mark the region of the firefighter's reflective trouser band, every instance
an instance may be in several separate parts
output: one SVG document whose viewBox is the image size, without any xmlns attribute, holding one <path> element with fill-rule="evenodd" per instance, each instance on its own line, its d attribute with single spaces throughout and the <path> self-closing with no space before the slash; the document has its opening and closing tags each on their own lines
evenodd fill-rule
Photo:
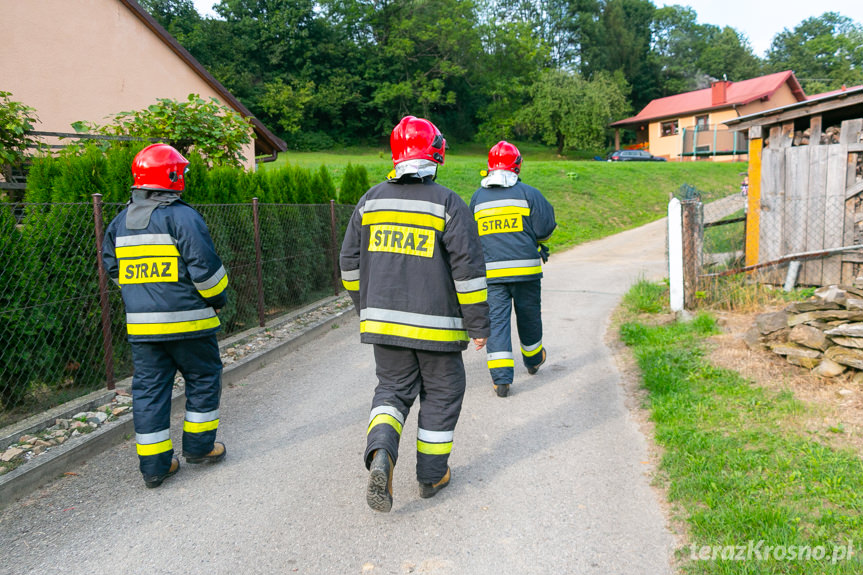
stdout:
<svg viewBox="0 0 863 575">
<path fill-rule="evenodd" d="M 434 483 L 440 480 L 446 472 L 453 441 L 454 431 L 459 415 L 465 390 L 465 373 L 461 352 L 435 352 L 375 344 L 374 349 L 378 382 L 372 404 L 367 433 L 367 445 L 364 457 L 368 469 L 374 450 L 385 449 L 396 463 L 402 430 L 414 400 L 420 398 L 417 439 L 417 480 L 423 483 Z"/>
<path fill-rule="evenodd" d="M 488 298 L 491 327 L 491 334 L 487 343 L 487 362 L 494 384 L 499 385 L 512 384 L 514 375 L 514 355 L 512 349 L 511 324 L 511 311 L 514 304 L 522 359 L 525 367 L 532 367 L 539 364 L 542 359 L 541 279 L 522 282 L 488 284 Z"/>
<path fill-rule="evenodd" d="M 213 449 L 219 421 L 219 410 L 222 365 L 216 335 L 199 338 L 161 342 L 131 342 L 134 371 L 132 386 L 134 425 L 141 473 L 146 476 L 157 476 L 169 471 L 174 450 L 170 435 L 171 398 L 175 374 L 178 370 L 185 378 L 186 410 L 182 441 L 183 452 L 188 455 L 205 455 Z"/>
</svg>

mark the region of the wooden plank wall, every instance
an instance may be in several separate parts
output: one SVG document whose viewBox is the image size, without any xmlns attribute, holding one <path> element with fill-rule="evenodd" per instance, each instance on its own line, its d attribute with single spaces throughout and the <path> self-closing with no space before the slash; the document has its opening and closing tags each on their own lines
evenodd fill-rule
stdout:
<svg viewBox="0 0 863 575">
<path fill-rule="evenodd" d="M 809 201 L 810 146 L 804 146 L 785 148 L 785 184 L 786 192 L 784 210 L 783 238 L 781 251 L 783 255 L 806 252 L 807 231 L 809 218 Z"/>
<path fill-rule="evenodd" d="M 848 246 L 859 244 L 856 232 L 857 217 L 855 205 L 857 205 L 856 194 L 850 194 L 856 183 L 856 175 L 857 153 L 848 153 L 845 157 L 845 172 L 844 189 L 845 205 L 843 245 Z M 863 118 L 842 121 L 840 136 L 840 144 L 847 148 L 858 143 L 863 129 Z M 841 282 L 850 285 L 856 280 L 855 265 L 853 261 L 843 261 L 841 275 Z M 852 253 L 847 251 L 844 255 L 846 259 L 859 259 L 860 251 Z"/>
<path fill-rule="evenodd" d="M 815 251 L 823 249 L 826 223 L 825 218 L 826 177 L 829 146 L 810 145 L 809 159 L 808 204 L 809 219 L 807 229 L 805 251 Z M 804 285 L 821 285 L 822 269 L 823 265 L 820 257 L 805 261 L 798 283 Z"/>
<path fill-rule="evenodd" d="M 758 256 L 758 262 L 768 262 L 780 258 L 782 249 L 782 226 L 785 213 L 785 149 L 767 148 L 761 154 L 761 220 Z"/>
<path fill-rule="evenodd" d="M 839 144 L 820 145 L 821 116 L 813 116 L 810 121 L 811 133 L 815 136 L 807 146 L 791 146 L 792 124 L 770 126 L 769 145 L 761 154 L 761 195 L 758 232 L 758 262 L 769 262 L 797 253 L 820 251 L 863 243 L 863 224 L 857 233 L 857 220 L 863 221 L 863 204 L 859 196 L 863 191 L 863 181 L 857 181 L 857 157 L 863 150 L 863 118 L 847 120 L 842 123 Z M 798 284 L 816 286 L 853 283 L 859 275 L 863 276 L 863 249 L 852 252 L 838 252 L 834 255 L 806 260 L 798 277 Z M 781 281 L 785 270 L 780 267 L 768 274 L 770 281 Z"/>
<path fill-rule="evenodd" d="M 824 240 L 822 249 L 842 247 L 844 242 L 845 200 L 845 166 L 848 154 L 847 145 L 829 145 L 827 158 L 824 219 Z M 824 285 L 837 284 L 841 283 L 842 261 L 842 254 L 837 254 L 823 259 L 822 274 L 821 281 L 812 285 Z"/>
</svg>

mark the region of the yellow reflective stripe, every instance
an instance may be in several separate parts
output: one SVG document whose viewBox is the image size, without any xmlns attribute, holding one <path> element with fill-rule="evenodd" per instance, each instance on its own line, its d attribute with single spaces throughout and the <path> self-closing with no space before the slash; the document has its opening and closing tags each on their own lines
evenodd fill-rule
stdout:
<svg viewBox="0 0 863 575">
<path fill-rule="evenodd" d="M 203 290 L 199 290 L 199 292 L 203 297 L 208 298 L 213 297 L 219 294 L 227 288 L 228 282 L 228 277 L 226 274 L 214 287 L 209 289 Z"/>
<path fill-rule="evenodd" d="M 128 246 L 122 247 L 119 246 L 115 248 L 115 254 L 118 259 L 127 258 L 145 257 L 166 256 L 181 256 L 176 246 L 172 244 L 149 244 L 147 245 Z"/>
<path fill-rule="evenodd" d="M 509 206 L 502 207 L 490 208 L 477 211 L 474 215 L 476 221 L 477 220 L 487 217 L 499 215 L 510 215 L 519 214 L 525 216 L 530 216 L 530 209 L 521 207 Z"/>
<path fill-rule="evenodd" d="M 516 276 L 529 275 L 542 273 L 542 266 L 532 266 L 530 267 L 522 267 L 506 268 L 487 270 L 487 278 L 494 278 Z"/>
<path fill-rule="evenodd" d="M 456 330 L 425 328 L 398 324 L 394 324 L 368 320 L 365 320 L 361 322 L 360 329 L 361 333 L 370 333 L 403 337 L 412 339 L 432 341 L 466 341 L 469 339 L 466 330 Z"/>
<path fill-rule="evenodd" d="M 514 359 L 498 359 L 494 360 L 487 360 L 488 368 L 490 369 L 506 367 L 514 367 Z"/>
<path fill-rule="evenodd" d="M 219 423 L 219 419 L 206 422 L 194 422 L 184 421 L 183 430 L 184 432 L 195 433 L 200 433 L 217 429 Z"/>
<path fill-rule="evenodd" d="M 373 418 L 369 425 L 367 431 L 367 435 L 370 430 L 377 425 L 382 424 L 387 424 L 391 426 L 396 430 L 399 435 L 401 435 L 402 429 L 402 424 L 394 417 L 388 414 L 379 414 Z"/>
<path fill-rule="evenodd" d="M 428 443 L 423 441 L 417 440 L 417 451 L 421 453 L 432 455 L 438 455 L 449 454 L 452 449 L 452 442 L 442 443 Z"/>
<path fill-rule="evenodd" d="M 542 346 L 540 345 L 537 349 L 528 351 L 526 351 L 523 347 L 521 351 L 523 355 L 527 357 L 531 357 L 535 355 L 536 355 L 542 351 Z"/>
<path fill-rule="evenodd" d="M 458 302 L 461 304 L 472 304 L 484 302 L 487 300 L 487 289 L 466 293 L 457 293 Z"/>
<path fill-rule="evenodd" d="M 424 214 L 408 212 L 386 211 L 376 211 L 363 213 L 362 225 L 378 224 L 382 223 L 415 225 L 432 228 L 443 233 L 445 225 L 444 219 L 430 214 Z"/>
<path fill-rule="evenodd" d="M 218 317 L 204 319 L 169 323 L 127 323 L 128 335 L 155 335 L 181 333 L 200 331 L 217 327 L 221 324 Z"/>
<path fill-rule="evenodd" d="M 355 280 L 351 282 L 342 280 L 342 285 L 346 287 L 344 288 L 349 291 L 360 291 L 360 280 Z"/>
<path fill-rule="evenodd" d="M 172 441 L 169 439 L 167 440 L 152 444 L 137 444 L 137 454 L 143 456 L 155 455 L 166 452 L 172 449 Z"/>
</svg>

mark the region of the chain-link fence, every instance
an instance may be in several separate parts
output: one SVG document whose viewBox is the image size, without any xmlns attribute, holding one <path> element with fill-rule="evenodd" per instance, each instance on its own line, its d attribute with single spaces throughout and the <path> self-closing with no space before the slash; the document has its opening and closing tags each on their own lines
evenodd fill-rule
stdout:
<svg viewBox="0 0 863 575">
<path fill-rule="evenodd" d="M 100 291 L 97 244 L 98 233 L 124 206 L 120 204 L 99 204 L 98 199 L 92 204 L 0 204 L 0 426 L 131 375 L 131 353 L 126 339 L 124 311 L 118 287 L 108 280 Z M 338 249 L 354 206 L 258 204 L 195 205 L 204 218 L 229 275 L 228 304 L 220 313 L 223 337 L 249 329 L 339 290 Z"/>
</svg>

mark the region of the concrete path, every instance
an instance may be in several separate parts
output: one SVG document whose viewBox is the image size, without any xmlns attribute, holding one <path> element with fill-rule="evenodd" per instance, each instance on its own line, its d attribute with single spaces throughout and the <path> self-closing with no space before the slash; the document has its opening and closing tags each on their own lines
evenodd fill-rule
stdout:
<svg viewBox="0 0 863 575">
<path fill-rule="evenodd" d="M 673 540 L 649 482 L 646 443 L 626 409 L 619 374 L 603 339 L 610 315 L 629 285 L 640 277 L 656 277 L 665 274 L 665 230 L 663 221 L 551 256 L 543 285 L 545 337 L 550 360 L 535 377 L 518 366 L 511 396 L 502 400 L 493 394 L 483 352 L 467 351 L 468 388 L 451 458 L 454 482 L 434 499 L 420 500 L 414 475 L 416 418 L 413 413 L 404 429 L 400 463 L 395 472 L 393 512 L 379 515 L 367 508 L 364 495 L 367 473 L 361 462 L 368 412 L 375 381 L 371 346 L 359 345 L 358 322 L 354 319 L 224 391 L 220 436 L 228 445 L 228 459 L 216 467 L 184 465 L 179 474 L 154 491 L 145 488 L 140 478 L 132 439 L 97 456 L 68 475 L 0 513 L 0 574 L 120 573 L 125 574 L 403 574 L 669 574 Z M 177 440 L 181 426 L 178 412 L 173 430 Z"/>
</svg>

